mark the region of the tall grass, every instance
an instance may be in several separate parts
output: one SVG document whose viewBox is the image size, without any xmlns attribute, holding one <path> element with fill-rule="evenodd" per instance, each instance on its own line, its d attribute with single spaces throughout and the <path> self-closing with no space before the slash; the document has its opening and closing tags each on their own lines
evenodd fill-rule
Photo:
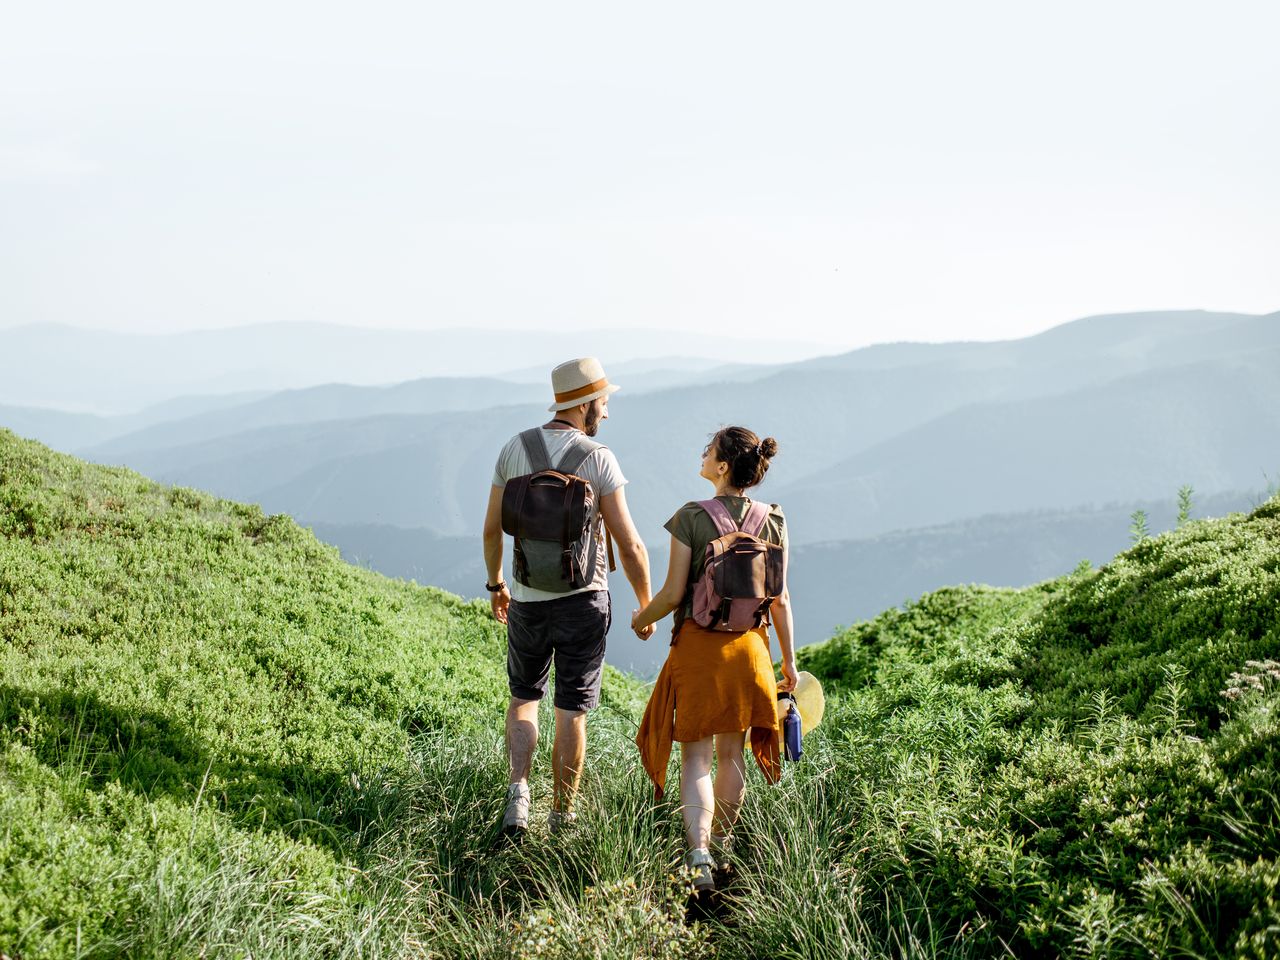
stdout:
<svg viewBox="0 0 1280 960">
<path fill-rule="evenodd" d="M 612 671 L 592 721 L 577 829 L 548 836 L 550 711 L 536 761 L 532 835 L 519 847 L 501 842 L 496 829 L 504 799 L 502 637 L 482 606 L 350 568 L 288 519 L 59 456 L 0 431 L 0 952 L 15 958 L 499 958 L 1134 957 L 1269 957 L 1280 955 L 1280 667 L 1280 499 L 1245 517 L 1189 521 L 1171 534 L 1145 539 L 1112 563 L 1023 591 L 951 587 L 802 650 L 802 663 L 827 683 L 828 716 L 774 788 L 753 773 L 740 827 L 736 877 L 709 916 L 687 923 L 680 818 L 674 801 L 655 803 L 632 740 L 644 690 Z"/>
</svg>

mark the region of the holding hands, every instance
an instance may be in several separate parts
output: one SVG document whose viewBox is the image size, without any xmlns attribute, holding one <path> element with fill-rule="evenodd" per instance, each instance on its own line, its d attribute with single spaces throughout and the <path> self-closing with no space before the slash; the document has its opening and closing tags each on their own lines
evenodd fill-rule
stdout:
<svg viewBox="0 0 1280 960">
<path fill-rule="evenodd" d="M 655 625 L 651 623 L 638 627 L 641 611 L 639 610 L 633 610 L 631 621 L 631 626 L 633 631 L 640 640 L 646 641 L 652 636 L 655 631 Z"/>
</svg>

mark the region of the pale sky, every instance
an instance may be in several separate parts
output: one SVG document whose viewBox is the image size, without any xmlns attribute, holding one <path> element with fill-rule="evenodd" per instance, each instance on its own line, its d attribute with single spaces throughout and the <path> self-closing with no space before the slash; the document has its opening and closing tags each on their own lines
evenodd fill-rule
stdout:
<svg viewBox="0 0 1280 960">
<path fill-rule="evenodd" d="M 176 3 L 8 4 L 0 37 L 0 325 L 52 321 L 98 328 L 159 331 L 298 319 L 383 327 L 657 327 L 815 340 L 846 347 L 888 340 L 988 339 L 1026 335 L 1087 314 L 1163 308 L 1280 311 L 1280 3 L 1267 2 L 857 3 Z"/>
</svg>

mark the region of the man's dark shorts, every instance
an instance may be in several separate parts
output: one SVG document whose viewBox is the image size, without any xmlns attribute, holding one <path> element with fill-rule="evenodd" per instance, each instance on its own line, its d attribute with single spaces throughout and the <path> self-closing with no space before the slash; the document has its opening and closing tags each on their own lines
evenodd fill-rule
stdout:
<svg viewBox="0 0 1280 960">
<path fill-rule="evenodd" d="M 607 633 L 611 622 L 610 594 L 606 589 L 573 594 L 551 600 L 532 602 L 511 602 L 508 611 L 508 676 L 511 696 L 525 700 L 540 700 L 544 697 L 553 658 L 556 671 L 554 706 L 565 711 L 585 711 L 598 705 Z"/>
</svg>

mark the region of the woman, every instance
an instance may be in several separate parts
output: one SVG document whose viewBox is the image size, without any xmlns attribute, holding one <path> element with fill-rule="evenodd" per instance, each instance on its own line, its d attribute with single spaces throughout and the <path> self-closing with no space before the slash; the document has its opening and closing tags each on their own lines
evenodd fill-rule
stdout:
<svg viewBox="0 0 1280 960">
<path fill-rule="evenodd" d="M 697 502 L 686 503 L 664 526 L 672 534 L 669 571 L 665 583 L 645 609 L 633 613 L 632 628 L 642 637 L 648 626 L 674 611 L 676 615 L 671 648 L 647 706 L 637 738 L 644 765 L 660 796 L 664 788 L 672 740 L 681 742 L 681 799 L 688 849 L 684 861 L 693 874 L 695 891 L 714 889 L 714 868 L 727 869 L 733 830 L 745 793 L 744 747 L 749 729 L 754 757 L 769 782 L 776 782 L 781 772 L 780 741 L 776 709 L 777 691 L 791 691 L 796 683 L 792 615 L 785 583 L 771 610 L 781 649 L 783 680 L 775 684 L 766 625 L 743 632 L 716 631 L 699 626 L 692 617 L 693 586 L 702 575 L 707 544 L 720 536 L 713 518 Z M 700 475 L 715 486 L 715 496 L 740 526 L 752 504 L 745 492 L 763 480 L 778 444 L 741 427 L 726 427 L 715 434 L 703 453 Z M 773 505 L 758 536 L 786 550 L 787 539 L 782 511 Z M 718 768 L 713 784 L 711 774 L 713 754 Z"/>
</svg>

